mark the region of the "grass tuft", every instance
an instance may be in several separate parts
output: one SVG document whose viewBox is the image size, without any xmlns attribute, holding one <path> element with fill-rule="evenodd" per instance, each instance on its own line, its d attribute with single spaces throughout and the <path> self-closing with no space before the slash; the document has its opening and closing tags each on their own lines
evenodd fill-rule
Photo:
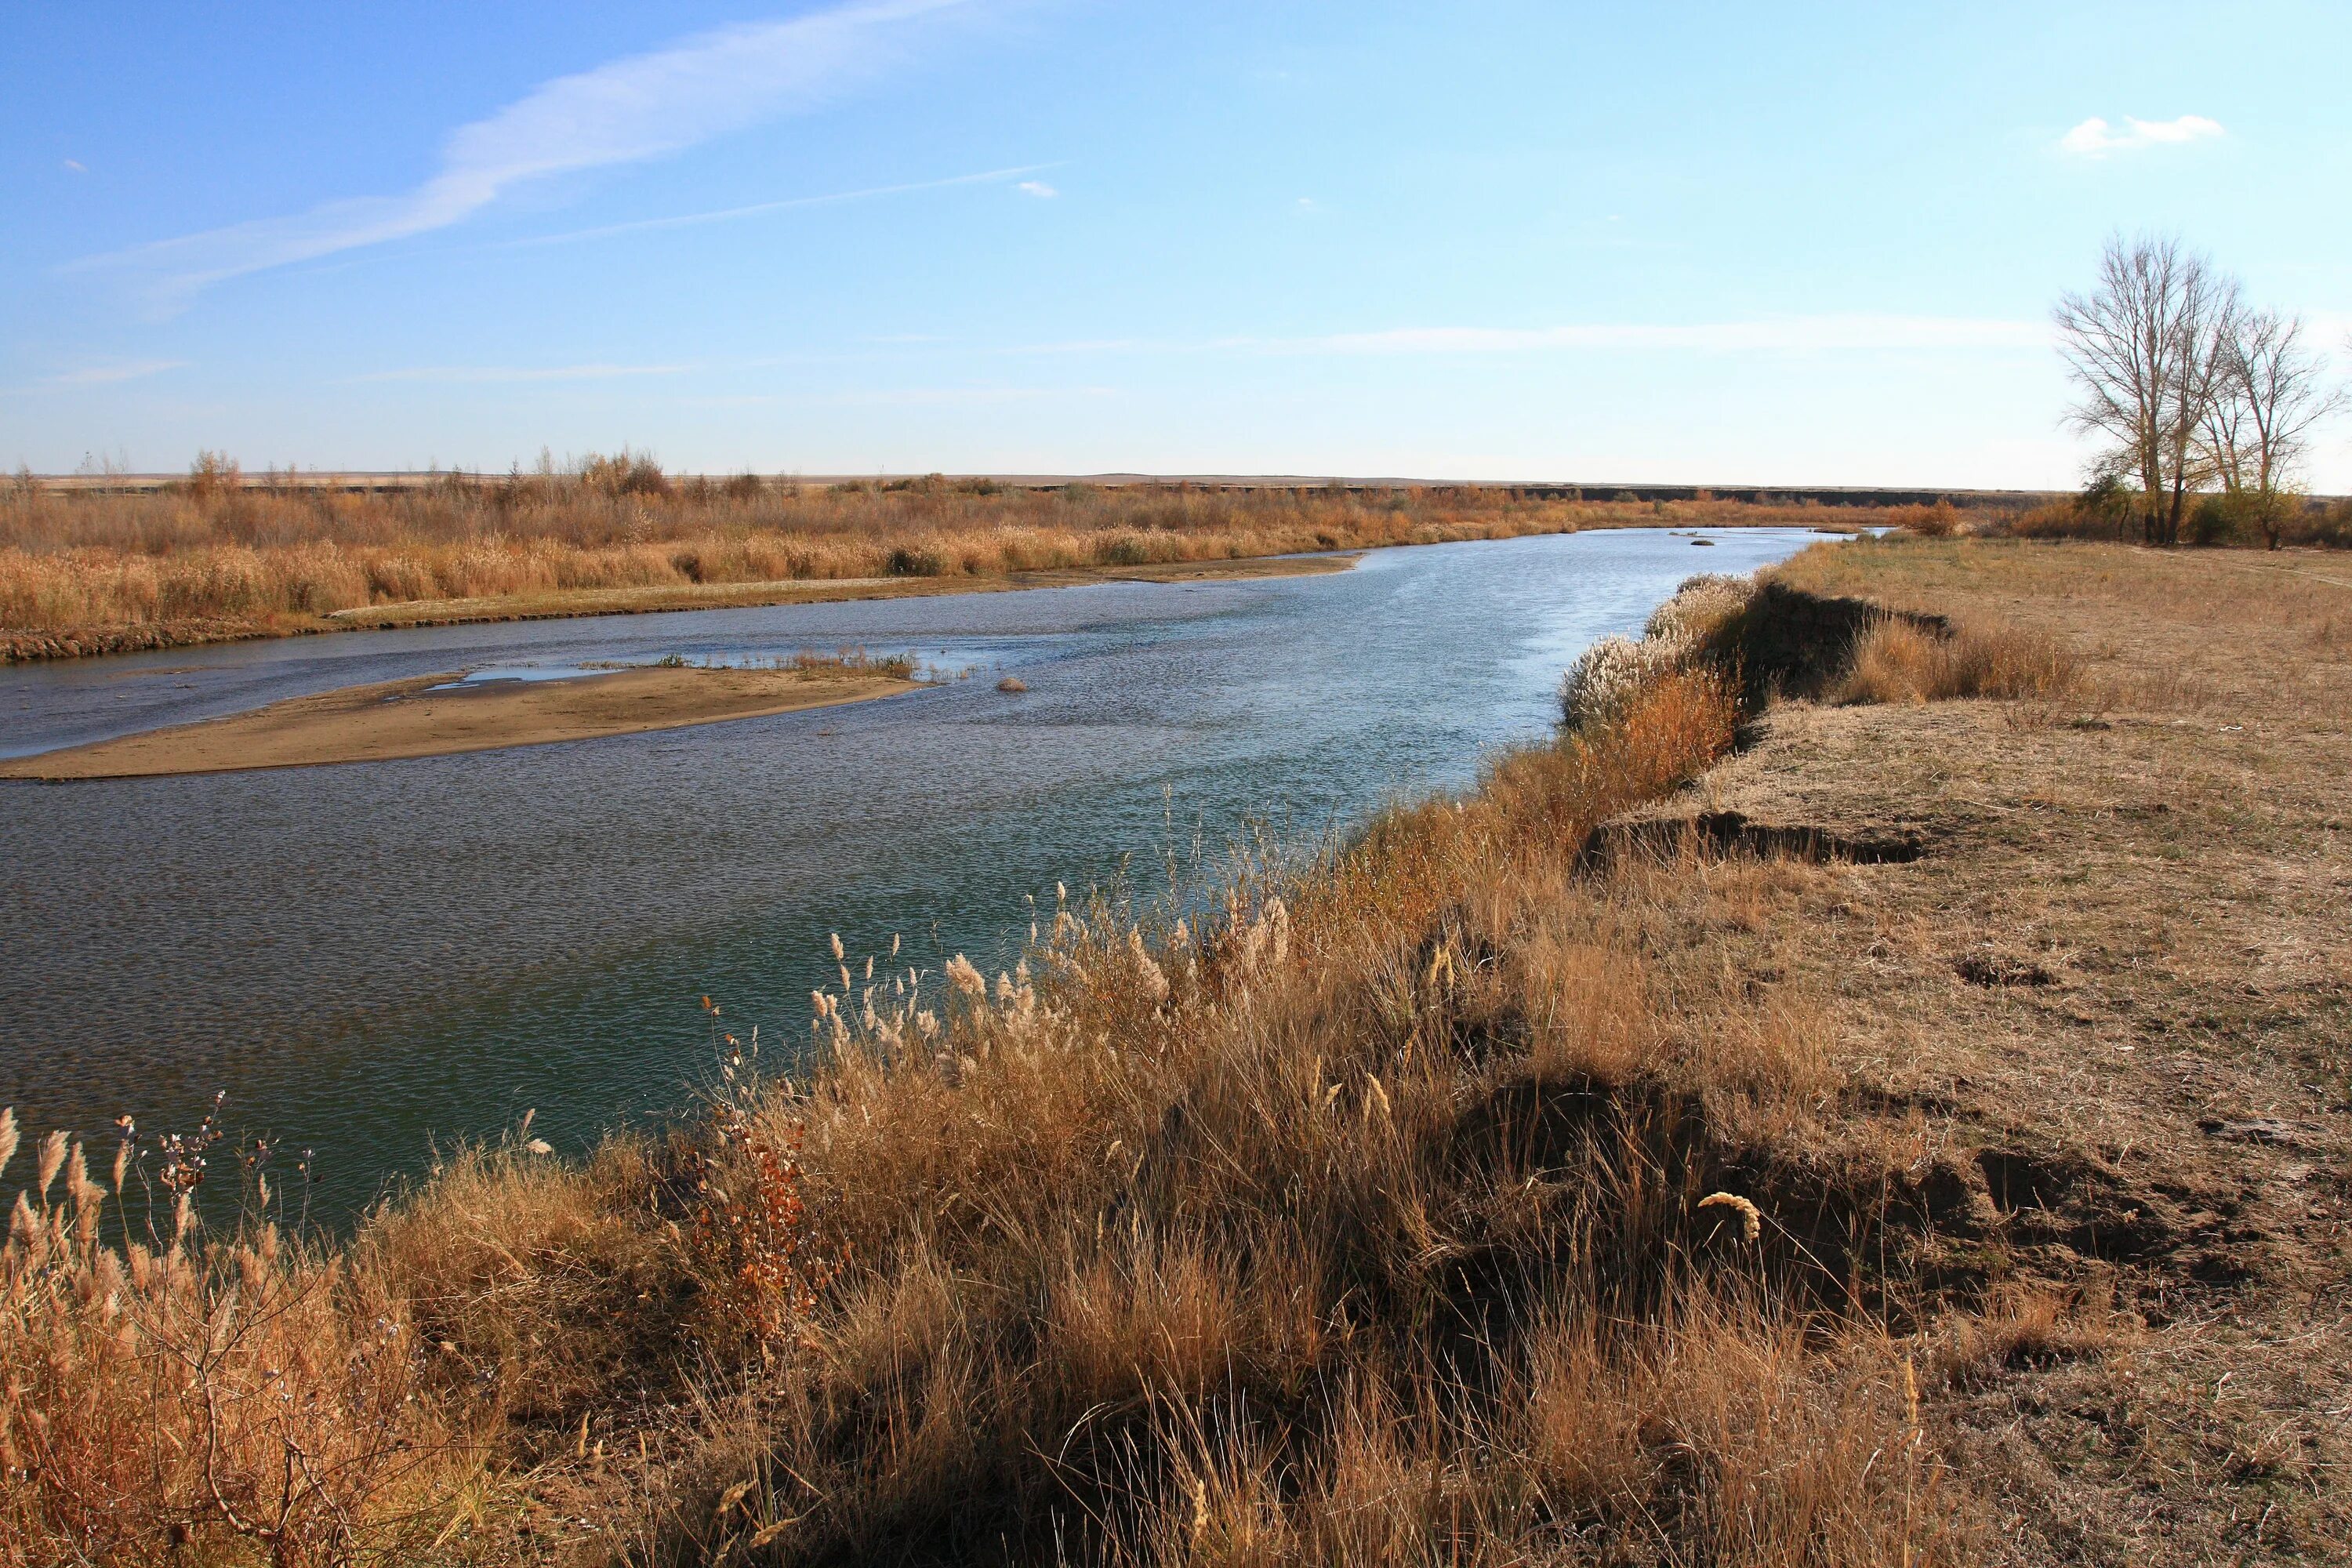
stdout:
<svg viewBox="0 0 2352 1568">
<path fill-rule="evenodd" d="M 1886 616 L 1867 628 L 1856 645 L 1847 674 L 1834 694 L 1837 700 L 1851 703 L 1911 703 L 1958 699 L 2048 699 L 2062 696 L 2076 687 L 2079 672 L 2075 659 L 2056 640 L 2045 635 L 1998 624 L 1974 624 L 1942 634 L 1906 619 Z"/>
</svg>

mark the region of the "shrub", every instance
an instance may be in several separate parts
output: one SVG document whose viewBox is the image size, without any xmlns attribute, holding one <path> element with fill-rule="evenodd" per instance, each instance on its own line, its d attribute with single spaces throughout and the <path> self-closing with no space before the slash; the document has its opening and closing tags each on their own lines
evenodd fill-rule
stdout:
<svg viewBox="0 0 2352 1568">
<path fill-rule="evenodd" d="M 2200 495 L 2189 516 L 2185 531 L 2187 543 L 2203 547 L 2246 543 L 2257 539 L 2260 531 L 2252 514 L 2248 497 L 2227 494 Z"/>
<path fill-rule="evenodd" d="M 947 574 L 950 569 L 944 556 L 935 549 L 921 549 L 901 546 L 893 549 L 886 559 L 885 569 L 887 574 L 896 576 L 933 577 Z"/>
<path fill-rule="evenodd" d="M 1563 676 L 1559 693 L 1562 724 L 1571 731 L 1604 724 L 1615 717 L 1661 666 L 1660 650 L 1649 645 L 1617 636 L 1601 637 L 1581 653 Z"/>
<path fill-rule="evenodd" d="M 1666 675 L 1684 670 L 1716 654 L 1713 645 L 1726 628 L 1755 598 L 1758 584 L 1751 579 L 1703 573 L 1685 579 L 1649 619 L 1640 641 L 1614 636 L 1601 637 L 1584 651 L 1563 675 L 1559 691 L 1562 725 L 1570 731 L 1612 723 L 1621 718 L 1628 703 Z"/>
<path fill-rule="evenodd" d="M 608 496 L 668 497 L 674 489 L 660 465 L 646 454 L 634 454 L 625 448 L 611 457 L 592 454 L 580 464 L 580 478 L 584 486 Z"/>
<path fill-rule="evenodd" d="M 1644 628 L 1644 637 L 1694 646 L 1712 638 L 1732 616 L 1747 606 L 1758 590 L 1754 579 L 1717 574 L 1701 574 L 1684 580 L 1675 594 L 1652 615 Z"/>
<path fill-rule="evenodd" d="M 1943 538 L 1951 536 L 1960 530 L 1960 514 L 1948 500 L 1940 500 L 1933 503 L 1893 508 L 1886 514 L 1886 522 L 1920 537 Z"/>
<path fill-rule="evenodd" d="M 2289 525 L 2287 539 L 2292 542 L 2326 548 L 2352 549 L 2352 498 L 2346 498 L 2326 506 L 2305 506 Z"/>
</svg>

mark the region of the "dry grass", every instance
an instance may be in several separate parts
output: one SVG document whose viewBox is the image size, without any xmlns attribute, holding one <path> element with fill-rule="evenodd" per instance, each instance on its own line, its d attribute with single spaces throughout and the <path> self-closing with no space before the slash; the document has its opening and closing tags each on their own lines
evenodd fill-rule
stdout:
<svg viewBox="0 0 2352 1568">
<path fill-rule="evenodd" d="M 457 1405 L 417 1398 L 425 1351 L 406 1297 L 380 1268 L 331 1247 L 289 1240 L 267 1222 L 232 1244 L 206 1245 L 175 1223 L 169 1242 L 108 1247 L 100 1237 L 112 1193 L 87 1175 L 84 1151 L 58 1134 L 44 1142 L 33 1189 L 37 1204 L 20 1196 L 0 1268 L 0 1560 L 21 1563 L 166 1561 L 184 1544 L 216 1539 L 242 1546 L 252 1560 L 298 1563 L 397 1559 L 431 1538 L 478 1473 L 471 1454 L 480 1430 Z M 62 1165 L 67 1181 L 53 1201 L 52 1174 Z"/>
<path fill-rule="evenodd" d="M 6 1252 L 5 1507 L 14 1561 L 347 1563 L 625 1553 L 634 1562 L 1521 1563 L 1528 1560 L 1856 1564 L 1967 1559 L 1966 1503 L 1926 1444 L 1910 1364 L 1873 1317 L 1888 1231 L 1916 1223 L 1911 1143 L 1848 1117 L 1826 998 L 1780 979 L 1813 868 L 1677 857 L 1585 874 L 1579 849 L 1600 822 L 1697 776 L 1732 743 L 1740 694 L 1706 659 L 1660 664 L 1602 720 L 1497 761 L 1473 795 L 1392 811 L 1310 867 L 1240 875 L 1214 919 L 1135 918 L 1102 901 L 1044 910 L 1024 965 L 991 979 L 960 958 L 936 976 L 835 951 L 841 980 L 814 999 L 814 1065 L 802 1079 L 762 1081 L 713 1010 L 721 1084 L 707 1125 L 665 1146 L 617 1142 L 584 1167 L 538 1157 L 525 1141 L 460 1154 L 341 1247 L 181 1237 L 149 1286 L 115 1289 L 125 1255 L 46 1208 Z M 32 1434 L 103 1434 L 32 1457 Z M 331 1485 L 279 1481 L 332 1454 Z"/>
<path fill-rule="evenodd" d="M 2032 1565 L 2352 1561 L 2352 1503 L 2338 1481 L 2352 1460 L 2352 1339 L 2344 1318 L 2352 964 L 2340 936 L 2352 919 L 2342 784 L 2352 766 L 2352 572 L 2318 552 L 2166 552 L 2095 543 L 1916 540 L 1807 552 L 1773 574 L 1789 585 L 2050 637 L 2079 663 L 2076 689 L 2055 701 L 1780 706 L 1760 717 L 1752 745 L 1708 774 L 1706 803 L 1752 823 L 1801 825 L 1848 841 L 1907 837 L 1923 847 L 1916 862 L 1835 871 L 1765 931 L 1793 923 L 1805 938 L 1785 950 L 1789 984 L 1828 994 L 1849 1087 L 1918 1126 L 1943 1205 L 1913 1268 L 1976 1309 L 1934 1331 L 1920 1362 L 1927 1427 L 1997 1521 L 1995 1560 Z"/>
<path fill-rule="evenodd" d="M 940 481 L 817 489 L 752 479 L 674 482 L 640 458 L 593 461 L 578 472 L 482 480 L 456 476 L 427 488 L 355 495 L 246 480 L 222 463 L 163 493 L 54 493 L 26 486 L 0 491 L 0 630 L 31 634 L 226 622 L 265 630 L 369 605 L 701 584 L 984 576 L 1071 568 L 1119 568 L 1635 525 L 1875 522 L 1875 510 L 1695 501 L 1668 504 L 1559 500 L 1475 489 L 1218 490 L 1181 486 L 1034 490 Z"/>
<path fill-rule="evenodd" d="M 1850 669 L 1835 693 L 1838 700 L 1861 703 L 1918 702 L 1969 698 L 2049 699 L 2063 695 L 2074 686 L 2078 674 L 2075 658 L 2054 639 L 2008 626 L 1976 624 L 1941 634 L 1907 620 L 1890 617 L 1879 620 L 1864 634 L 1853 650 Z"/>
</svg>

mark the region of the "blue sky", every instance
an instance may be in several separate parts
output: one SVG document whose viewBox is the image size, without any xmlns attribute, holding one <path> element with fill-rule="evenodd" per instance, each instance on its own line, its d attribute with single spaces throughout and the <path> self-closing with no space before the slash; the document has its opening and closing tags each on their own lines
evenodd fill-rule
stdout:
<svg viewBox="0 0 2352 1568">
<path fill-rule="evenodd" d="M 241 4 L 31 5 L 12 15 L 0 127 L 0 461 L 60 472 L 98 453 L 158 470 L 222 447 L 252 467 L 474 468 L 635 445 L 682 468 L 779 471 L 1234 471 L 1705 482 L 2058 485 L 2080 474 L 2045 314 L 2116 228 L 2178 231 L 2244 277 L 2254 297 L 2310 316 L 2345 369 L 2352 324 L 2352 8 L 2337 5 L 1146 5 L 1117 0 L 889 0 L 856 5 Z M 2336 427 L 2314 464 L 2320 489 L 2352 489 L 2352 428 Z"/>
</svg>

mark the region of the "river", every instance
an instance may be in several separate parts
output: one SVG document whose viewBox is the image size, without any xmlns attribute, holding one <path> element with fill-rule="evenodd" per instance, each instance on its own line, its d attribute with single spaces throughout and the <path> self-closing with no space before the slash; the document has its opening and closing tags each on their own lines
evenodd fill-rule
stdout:
<svg viewBox="0 0 2352 1568">
<path fill-rule="evenodd" d="M 149 1132 L 189 1129 L 222 1090 L 231 1125 L 317 1150 L 316 1214 L 341 1215 L 426 1159 L 431 1139 L 493 1131 L 534 1109 L 534 1132 L 576 1151 L 614 1123 L 677 1107 L 709 1062 L 705 994 L 775 1053 L 807 1037 L 809 989 L 834 972 L 827 935 L 838 931 L 856 959 L 903 937 L 908 963 L 934 966 L 956 950 L 1008 963 L 1034 897 L 1108 882 L 1129 857 L 1131 885 L 1150 895 L 1162 855 L 1204 844 L 1213 861 L 1244 830 L 1295 847 L 1347 826 L 1385 801 L 1466 786 L 1495 749 L 1547 732 L 1559 670 L 1595 637 L 1630 631 L 1690 572 L 1748 572 L 1821 537 L 1779 528 L 1703 531 L 1619 531 L 1374 552 L 1341 574 L 1191 584 L 1113 584 L 1026 592 L 350 634 L 0 668 L 0 755 L 14 755 L 249 709 L 287 696 L 446 670 L 661 658 L 756 658 L 852 646 L 916 657 L 960 679 L 867 704 L 638 735 L 402 762 L 66 785 L 0 783 L 0 1104 L 14 1104 L 28 1131 L 103 1129 L 126 1110 Z"/>
</svg>

